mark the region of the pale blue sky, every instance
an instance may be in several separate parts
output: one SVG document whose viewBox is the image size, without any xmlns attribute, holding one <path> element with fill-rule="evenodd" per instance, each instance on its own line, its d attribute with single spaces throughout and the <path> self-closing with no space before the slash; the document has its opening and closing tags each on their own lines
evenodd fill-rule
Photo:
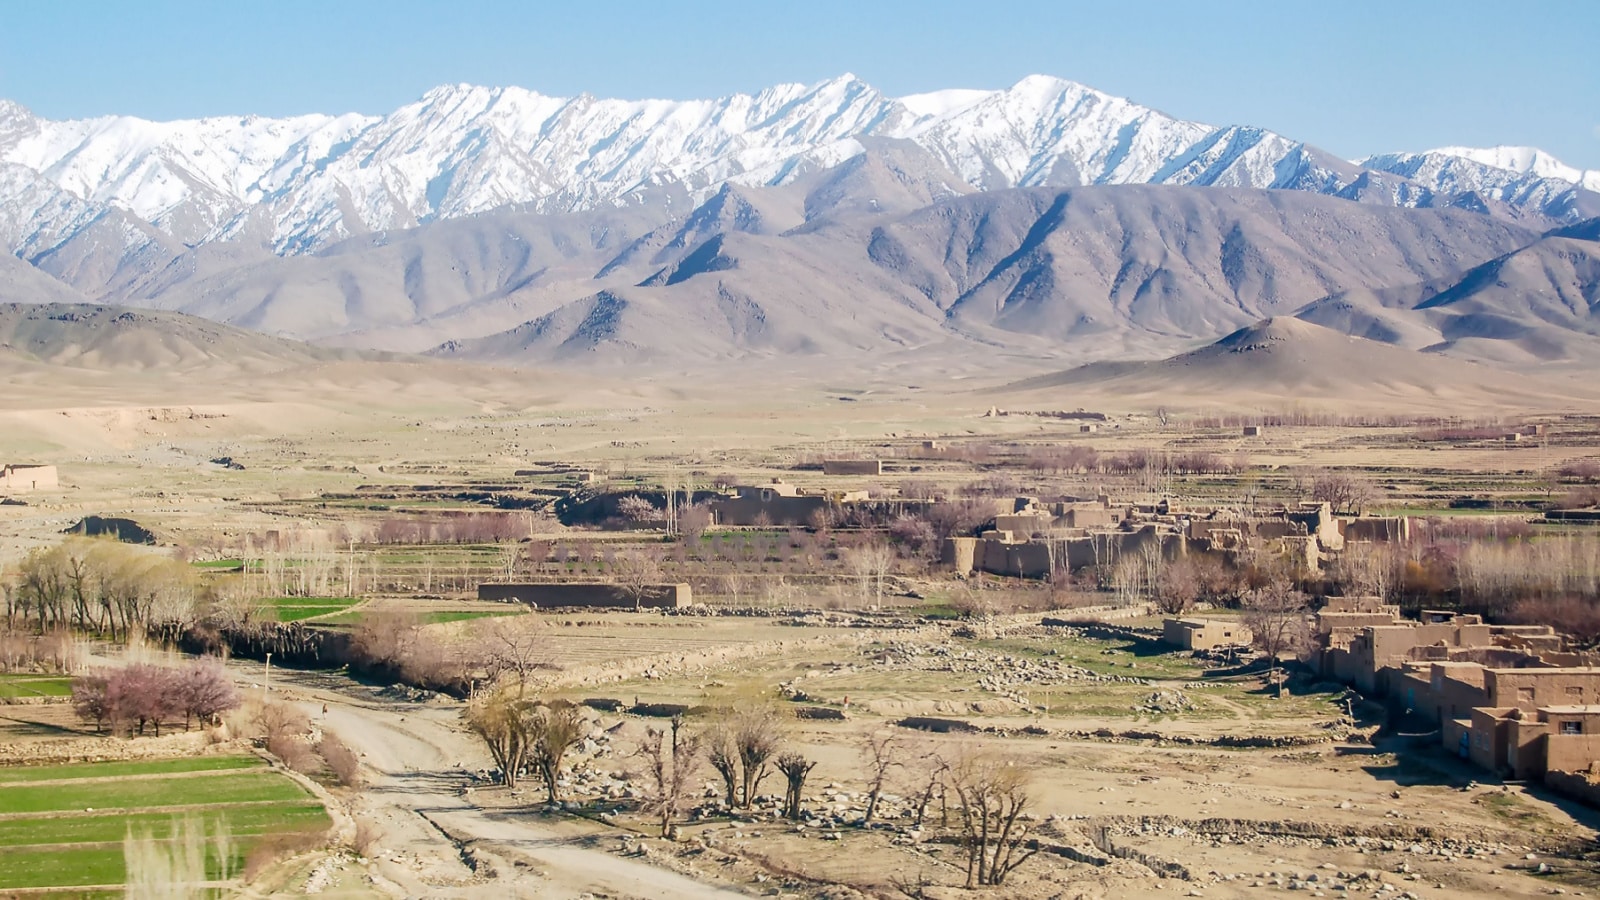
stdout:
<svg viewBox="0 0 1600 900">
<path fill-rule="evenodd" d="M 755 90 L 780 81 L 816 81 L 851 71 L 892 95 L 952 87 L 1001 88 L 1032 72 L 1062 76 L 1193 120 L 1267 127 L 1347 157 L 1452 144 L 1538 146 L 1574 165 L 1600 169 L 1600 0 L 1405 0 L 1188 2 L 1027 0 L 812 0 L 808 2 L 488 2 L 484 0 L 340 2 L 10 0 L 0 6 L 0 93 L 54 119 L 121 112 L 152 118 L 248 113 L 387 112 L 440 83 L 516 84 L 549 94 L 689 98 Z"/>
</svg>

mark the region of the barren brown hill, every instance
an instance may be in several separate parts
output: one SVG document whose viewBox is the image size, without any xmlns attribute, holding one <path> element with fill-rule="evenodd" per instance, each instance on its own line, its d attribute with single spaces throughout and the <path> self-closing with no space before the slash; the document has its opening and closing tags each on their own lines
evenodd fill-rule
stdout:
<svg viewBox="0 0 1600 900">
<path fill-rule="evenodd" d="M 998 393 L 1075 404 L 1078 396 L 1113 398 L 1131 408 L 1180 403 L 1208 406 L 1289 409 L 1300 405 L 1361 411 L 1400 408 L 1448 411 L 1461 407 L 1482 408 L 1517 406 L 1539 409 L 1592 408 L 1600 399 L 1600 389 L 1554 372 L 1529 374 L 1354 337 L 1300 319 L 1277 316 L 1239 330 L 1208 346 L 1163 360 L 1140 362 L 1102 362 L 1008 384 Z"/>
<path fill-rule="evenodd" d="M 612 284 L 494 336 L 461 335 L 439 352 L 458 357 L 500 359 L 673 360 L 802 354 L 841 357 L 931 346 L 958 337 L 979 353 L 999 347 L 1047 358 L 1069 353 L 1082 360 L 1167 354 L 1269 316 L 1287 314 L 1337 289 L 1369 289 L 1452 276 L 1539 239 L 1533 231 L 1461 211 L 1375 208 L 1298 192 L 1121 186 L 997 191 L 949 197 L 913 211 L 831 215 L 779 234 L 759 225 L 772 217 L 717 218 L 731 225 L 675 252 L 632 284 Z M 874 172 L 878 183 L 925 182 L 925 173 L 882 165 Z"/>
<path fill-rule="evenodd" d="M 103 371 L 147 371 L 170 372 L 199 369 L 225 370 L 230 373 L 278 371 L 311 363 L 343 359 L 376 358 L 376 354 L 329 349 L 273 337 L 184 314 L 79 303 L 0 303 L 0 345 L 10 360 Z"/>
<path fill-rule="evenodd" d="M 1467 357 L 1515 362 L 1594 359 L 1600 345 L 1600 221 L 1546 235 L 1534 243 L 1474 267 L 1460 276 L 1376 290 L 1349 290 L 1314 302 L 1298 312 L 1297 317 L 1343 332 L 1415 349 L 1427 349 Z"/>
</svg>

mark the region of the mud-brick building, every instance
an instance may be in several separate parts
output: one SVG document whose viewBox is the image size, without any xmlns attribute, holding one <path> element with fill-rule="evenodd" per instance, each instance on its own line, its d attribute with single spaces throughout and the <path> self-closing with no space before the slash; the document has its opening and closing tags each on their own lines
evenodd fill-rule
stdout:
<svg viewBox="0 0 1600 900">
<path fill-rule="evenodd" d="M 56 490 L 59 486 L 59 479 L 56 467 L 52 465 L 8 464 L 0 468 L 0 492 L 25 492 L 41 490 Z"/>
<path fill-rule="evenodd" d="M 713 525 L 728 527 L 753 526 L 759 525 L 786 526 L 808 525 L 820 514 L 826 514 L 834 500 L 825 494 L 804 492 L 797 486 L 778 480 L 767 484 L 735 487 L 732 496 L 719 497 L 708 503 Z"/>
<path fill-rule="evenodd" d="M 1189 650 L 1208 650 L 1220 647 L 1250 645 L 1253 636 L 1251 630 L 1242 623 L 1234 620 L 1189 617 L 1165 619 L 1163 623 L 1163 642 Z"/>
</svg>

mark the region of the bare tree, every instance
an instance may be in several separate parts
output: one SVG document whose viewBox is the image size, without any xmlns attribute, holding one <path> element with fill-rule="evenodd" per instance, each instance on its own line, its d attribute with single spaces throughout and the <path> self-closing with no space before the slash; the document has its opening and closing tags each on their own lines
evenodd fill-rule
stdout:
<svg viewBox="0 0 1600 900">
<path fill-rule="evenodd" d="M 739 769 L 739 757 L 733 731 L 725 722 L 712 727 L 706 734 L 707 756 L 708 762 L 717 773 L 723 784 L 725 805 L 731 810 L 738 806 Z"/>
<path fill-rule="evenodd" d="M 875 605 L 882 605 L 884 583 L 888 573 L 894 564 L 895 554 L 887 542 L 875 539 L 845 551 L 845 561 L 850 570 L 861 579 L 863 598 L 868 594 L 869 589 L 875 591 Z"/>
<path fill-rule="evenodd" d="M 778 752 L 782 739 L 779 714 L 771 704 L 751 704 L 736 714 L 734 721 L 734 731 L 741 767 L 742 806 L 747 809 L 752 804 L 760 783 L 767 773 L 767 762 Z"/>
<path fill-rule="evenodd" d="M 359 756 L 335 734 L 325 730 L 314 748 L 318 755 L 322 757 L 329 770 L 340 784 L 347 787 L 360 787 L 362 782 Z"/>
<path fill-rule="evenodd" d="M 490 681 L 497 682 L 504 676 L 509 675 L 515 679 L 517 698 L 522 698 L 532 675 L 539 669 L 548 666 L 549 644 L 541 620 L 532 614 L 492 618 L 481 631 L 475 643 Z"/>
<path fill-rule="evenodd" d="M 1253 644 L 1269 657 L 1271 667 L 1270 678 L 1277 682 L 1278 696 L 1283 694 L 1283 680 L 1278 677 L 1279 658 L 1286 653 L 1297 653 L 1305 647 L 1309 634 L 1307 619 L 1309 601 L 1306 595 L 1294 589 L 1285 579 L 1278 578 L 1246 596 L 1243 603 L 1245 625 L 1251 629 Z"/>
<path fill-rule="evenodd" d="M 570 703 L 560 700 L 535 706 L 526 717 L 528 757 L 540 774 L 547 788 L 549 804 L 560 803 L 558 780 L 561 766 L 567 752 L 582 739 L 584 724 L 580 708 Z"/>
<path fill-rule="evenodd" d="M 526 763 L 529 747 L 528 727 L 525 718 L 528 703 L 505 692 L 497 692 L 481 698 L 466 709 L 465 716 L 469 729 L 481 739 L 501 773 L 503 783 L 509 788 L 516 789 L 520 773 Z"/>
<path fill-rule="evenodd" d="M 1153 595 L 1156 607 L 1159 611 L 1168 615 L 1180 615 L 1192 609 L 1202 593 L 1202 579 L 1196 565 L 1187 557 L 1160 567 L 1155 580 Z"/>
<path fill-rule="evenodd" d="M 724 572 L 716 577 L 716 585 L 724 594 L 732 598 L 733 605 L 738 606 L 740 595 L 750 593 L 752 577 L 742 572 L 730 570 Z"/>
<path fill-rule="evenodd" d="M 760 701 L 746 701 L 735 705 L 725 720 L 714 726 L 707 734 L 708 761 L 723 780 L 728 807 L 748 809 L 753 802 L 760 783 L 768 773 L 768 764 L 778 752 L 782 743 L 781 716 L 772 704 Z"/>
<path fill-rule="evenodd" d="M 290 768 L 303 774 L 310 774 L 318 770 L 318 760 L 306 738 L 311 730 L 310 722 L 304 714 L 290 704 L 278 701 L 271 701 L 260 706 L 254 713 L 253 722 L 263 736 L 266 749 L 281 760 Z"/>
<path fill-rule="evenodd" d="M 901 764 L 898 759 L 899 741 L 892 732 L 877 731 L 863 737 L 860 747 L 860 751 L 867 768 L 868 788 L 868 800 L 862 822 L 863 826 L 870 824 L 875 815 L 877 807 L 890 771 Z"/>
<path fill-rule="evenodd" d="M 1392 600 L 1398 592 L 1403 562 L 1402 555 L 1394 545 L 1382 543 L 1361 544 L 1348 542 L 1340 560 L 1340 572 L 1350 590 L 1359 594 L 1379 597 L 1386 602 Z"/>
<path fill-rule="evenodd" d="M 948 767 L 948 786 L 956 795 L 963 842 L 966 852 L 966 888 L 1001 886 L 1009 874 L 1037 852 L 1037 846 L 1018 855 L 1017 851 L 1026 843 L 1026 826 L 1022 818 L 1031 800 L 1028 768 L 1006 757 L 968 748 Z"/>
<path fill-rule="evenodd" d="M 778 756 L 775 765 L 786 781 L 786 791 L 784 803 L 784 814 L 787 818 L 797 821 L 801 818 L 801 803 L 805 780 L 816 766 L 818 762 L 806 760 L 799 752 L 789 751 Z"/>
<path fill-rule="evenodd" d="M 1329 503 L 1334 512 L 1351 514 L 1359 516 L 1378 496 L 1376 487 L 1368 479 L 1354 474 L 1329 470 L 1321 472 L 1314 476 L 1311 485 L 1311 496 L 1314 501 Z"/>
<path fill-rule="evenodd" d="M 682 717 L 674 717 L 669 729 L 647 728 L 645 736 L 635 754 L 645 761 L 644 774 L 649 785 L 648 808 L 656 815 L 662 837 L 671 837 L 673 821 L 680 816 L 699 765 L 700 736 L 684 733 Z"/>
<path fill-rule="evenodd" d="M 693 503 L 680 513 L 678 519 L 678 532 L 683 543 L 697 552 L 703 535 L 710 525 L 712 517 L 710 509 L 705 503 Z"/>
<path fill-rule="evenodd" d="M 659 559 L 653 554 L 640 550 L 630 550 L 616 555 L 612 569 L 618 587 L 634 604 L 636 610 L 642 608 L 644 600 L 661 581 L 662 575 Z"/>
</svg>

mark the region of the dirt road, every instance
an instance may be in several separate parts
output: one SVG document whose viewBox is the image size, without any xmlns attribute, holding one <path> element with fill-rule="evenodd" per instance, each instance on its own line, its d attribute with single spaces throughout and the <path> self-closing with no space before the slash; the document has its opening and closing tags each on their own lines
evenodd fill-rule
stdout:
<svg viewBox="0 0 1600 900">
<path fill-rule="evenodd" d="M 461 794 L 471 772 L 490 765 L 488 757 L 460 727 L 458 709 L 383 700 L 371 689 L 331 674 L 273 670 L 273 695 L 294 701 L 314 722 L 335 733 L 363 756 L 368 782 L 351 811 L 354 820 L 382 832 L 374 853 L 375 884 L 396 896 L 420 897 L 659 898 L 666 900 L 749 897 L 736 889 L 709 885 L 642 861 L 597 850 L 532 816 L 501 810 L 484 810 L 470 804 Z M 240 661 L 231 665 L 241 679 L 258 690 L 261 667 Z M 479 860 L 476 872 L 466 859 Z"/>
</svg>

